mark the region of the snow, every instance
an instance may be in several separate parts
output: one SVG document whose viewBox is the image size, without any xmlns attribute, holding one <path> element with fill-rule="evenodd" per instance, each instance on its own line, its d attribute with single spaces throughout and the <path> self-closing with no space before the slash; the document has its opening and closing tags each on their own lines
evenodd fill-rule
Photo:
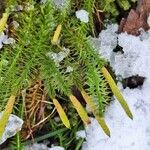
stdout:
<svg viewBox="0 0 150 150">
<path fill-rule="evenodd" d="M 58 53 L 52 52 L 48 52 L 47 55 L 48 57 L 52 58 L 57 66 L 59 66 L 60 61 L 61 62 L 69 55 L 70 51 L 69 49 L 65 48 L 63 48 L 62 51 L 61 51 Z"/>
<path fill-rule="evenodd" d="M 77 132 L 76 135 L 77 139 L 80 138 L 85 138 L 86 136 L 85 130 L 81 130 Z"/>
<path fill-rule="evenodd" d="M 106 111 L 105 119 L 111 131 L 111 138 L 106 137 L 103 132 L 98 123 L 95 119 L 91 119 L 92 123 L 86 130 L 86 141 L 83 145 L 82 150 L 99 150 L 100 147 L 103 147 L 103 150 L 146 150 L 150 148 L 150 116 L 149 118 L 150 110 L 150 94 L 148 94 L 149 89 L 148 89 L 147 85 L 149 85 L 149 81 L 146 81 L 142 89 L 132 89 L 132 90 L 128 88 L 122 91 L 124 96 L 128 103 L 132 111 L 134 116 L 134 120 L 133 121 L 128 118 L 125 114 L 116 100 L 112 103 L 108 109 L 107 113 Z"/>
<path fill-rule="evenodd" d="M 48 150 L 64 150 L 64 148 L 59 146 L 53 146 L 53 147 Z"/>
<path fill-rule="evenodd" d="M 89 21 L 89 13 L 85 10 L 80 10 L 76 11 L 76 16 L 81 22 L 88 23 Z"/>
<path fill-rule="evenodd" d="M 0 50 L 2 48 L 4 44 L 14 44 L 15 43 L 15 39 L 7 37 L 9 36 L 3 33 L 5 32 L 1 32 L 0 35 Z"/>
<path fill-rule="evenodd" d="M 126 33 L 117 34 L 117 31 L 118 25 L 114 24 L 112 25 L 108 25 L 107 29 L 102 31 L 100 34 L 98 39 L 94 38 L 92 38 L 92 39 L 94 46 L 102 57 L 106 59 L 110 62 L 110 64 L 115 72 L 115 74 L 119 76 L 119 75 L 125 78 L 129 77 L 133 75 L 137 75 L 147 77 L 150 75 L 149 68 L 150 70 L 150 63 L 149 59 L 150 53 L 150 30 L 146 32 L 142 32 L 141 36 L 137 36 L 129 35 Z M 115 52 L 113 51 L 117 45 L 118 44 L 121 48 L 122 46 L 123 53 L 119 51 L 120 52 Z"/>
<path fill-rule="evenodd" d="M 30 145 L 25 148 L 25 150 L 63 150 L 65 149 L 59 146 L 52 146 L 51 148 L 47 147 L 48 146 L 44 143 L 43 145 L 43 143 L 39 144 L 37 143 L 33 143 L 35 144 Z"/>
<path fill-rule="evenodd" d="M 150 149 L 150 116 L 149 118 L 150 110 L 150 91 L 149 93 L 150 82 L 150 30 L 146 32 L 142 32 L 140 36 L 129 35 L 126 33 L 117 34 L 117 25 L 109 25 L 106 30 L 102 31 L 97 39 L 92 38 L 94 46 L 99 53 L 101 55 L 109 61 L 113 69 L 117 76 L 124 78 L 129 77 L 133 75 L 138 75 L 142 76 L 146 78 L 142 87 L 140 87 L 133 89 L 128 89 L 130 88 L 123 89 L 121 83 L 118 83 L 119 87 L 121 90 L 132 112 L 134 117 L 133 121 L 128 118 L 124 112 L 120 105 L 116 99 L 111 103 L 107 110 L 105 114 L 105 120 L 111 131 L 111 138 L 107 137 L 103 132 L 97 121 L 93 117 L 91 120 L 92 123 L 85 129 L 86 135 L 85 141 L 82 146 L 82 150 L 98 150 L 101 148 L 104 150 L 146 150 Z M 114 52 L 113 49 L 118 45 L 122 47 L 123 52 Z"/>
<path fill-rule="evenodd" d="M 69 73 L 73 71 L 73 67 L 69 66 L 68 66 L 66 70 L 66 73 Z"/>
<path fill-rule="evenodd" d="M 2 138 L 0 140 L 0 144 L 1 144 L 7 140 L 9 138 L 13 136 L 19 131 L 21 130 L 23 124 L 23 120 L 16 116 L 12 114 L 10 116 L 4 132 Z M 0 117 L 2 117 L 2 113 L 0 113 Z"/>
</svg>

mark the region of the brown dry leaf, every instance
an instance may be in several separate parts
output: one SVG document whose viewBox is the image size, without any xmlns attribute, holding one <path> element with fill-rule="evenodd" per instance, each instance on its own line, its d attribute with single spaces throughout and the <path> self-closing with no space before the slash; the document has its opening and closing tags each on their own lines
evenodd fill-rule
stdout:
<svg viewBox="0 0 150 150">
<path fill-rule="evenodd" d="M 149 18 L 150 8 L 150 0 L 138 0 L 138 4 L 136 10 L 132 9 L 131 10 L 129 13 L 128 17 L 126 18 L 122 18 L 121 22 L 120 23 L 119 32 L 127 32 L 129 34 L 136 35 L 136 36 L 140 34 L 140 31 L 139 31 L 142 27 L 144 30 L 148 30 L 150 28 L 147 22 L 148 16 Z"/>
</svg>

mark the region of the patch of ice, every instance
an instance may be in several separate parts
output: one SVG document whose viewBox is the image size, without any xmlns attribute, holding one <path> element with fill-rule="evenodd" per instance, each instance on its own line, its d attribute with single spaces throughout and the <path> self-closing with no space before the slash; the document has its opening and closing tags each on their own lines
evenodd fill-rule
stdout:
<svg viewBox="0 0 150 150">
<path fill-rule="evenodd" d="M 7 126 L 6 125 L 5 130 L 1 139 L 0 140 L 0 144 L 1 144 L 7 140 L 9 138 L 13 136 L 19 131 L 21 130 L 23 124 L 23 120 L 16 116 L 12 114 L 11 114 L 8 121 Z M 0 113 L 0 119 L 2 117 L 2 113 Z"/>
<path fill-rule="evenodd" d="M 76 16 L 81 22 L 88 23 L 89 21 L 89 13 L 85 10 L 80 10 L 76 11 Z"/>
</svg>

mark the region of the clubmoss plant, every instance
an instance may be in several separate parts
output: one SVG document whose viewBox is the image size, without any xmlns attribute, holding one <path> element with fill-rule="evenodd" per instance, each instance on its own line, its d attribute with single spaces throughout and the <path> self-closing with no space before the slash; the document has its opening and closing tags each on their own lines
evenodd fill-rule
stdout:
<svg viewBox="0 0 150 150">
<path fill-rule="evenodd" d="M 119 8 L 125 10 L 125 11 L 130 9 L 131 6 L 133 2 L 137 2 L 136 1 L 124 0 L 105 0 L 101 1 L 99 0 L 97 1 L 100 7 L 100 9 L 101 11 L 106 13 L 108 16 L 112 16 L 114 17 L 119 15 L 118 7 Z"/>
<path fill-rule="evenodd" d="M 104 131 L 110 137 L 110 132 L 104 120 L 104 114 L 106 105 L 110 100 L 110 89 L 104 76 L 102 75 L 101 70 L 107 63 L 104 59 L 103 60 L 92 47 L 89 41 L 89 37 L 90 33 L 93 33 L 93 20 L 92 16 L 94 7 L 96 1 L 90 0 L 84 0 L 81 6 L 89 12 L 90 21 L 87 24 L 79 21 L 75 16 L 76 9 L 71 5 L 76 3 L 74 0 L 70 0 L 63 9 L 57 9 L 52 1 L 50 1 L 40 4 L 33 0 L 29 0 L 29 1 L 22 3 L 24 9 L 20 12 L 12 14 L 12 19 L 17 21 L 20 26 L 15 32 L 16 41 L 15 45 L 4 47 L 0 53 L 0 103 L 1 105 L 0 110 L 3 110 L 9 98 L 15 95 L 15 97 L 19 97 L 22 90 L 29 88 L 33 80 L 40 79 L 44 85 L 44 90 L 48 93 L 49 99 L 53 102 L 62 121 L 66 127 L 70 128 L 69 118 L 67 116 L 70 110 L 65 111 L 57 98 L 58 92 L 63 98 L 64 96 L 71 107 L 73 105 L 84 124 L 89 125 L 90 121 L 88 114 L 78 98 L 72 94 L 72 87 L 74 86 L 79 89 L 86 102 L 92 109 L 93 113 Z M 59 54 L 65 49 L 69 50 L 67 55 L 58 61 Z M 70 66 L 74 69 L 70 72 L 65 71 L 68 66 Z M 24 118 L 23 113 L 21 118 Z M 8 21 L 6 18 L 4 22 Z M 108 1 L 106 5 L 109 5 Z M 7 64 L 3 64 L 7 61 Z M 22 97 L 24 101 L 26 100 Z"/>
</svg>

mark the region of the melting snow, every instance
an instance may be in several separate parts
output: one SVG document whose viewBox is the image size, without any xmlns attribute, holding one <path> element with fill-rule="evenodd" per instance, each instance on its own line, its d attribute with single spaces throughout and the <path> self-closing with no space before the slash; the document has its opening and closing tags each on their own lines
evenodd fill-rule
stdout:
<svg viewBox="0 0 150 150">
<path fill-rule="evenodd" d="M 115 73 L 123 78 L 129 77 L 133 75 L 139 75 L 147 78 L 146 79 L 142 87 L 139 87 L 135 89 L 130 89 L 128 88 L 124 89 L 119 86 L 121 90 L 133 113 L 134 119 L 133 121 L 128 118 L 125 114 L 123 110 L 117 100 L 113 101 L 108 108 L 105 114 L 105 118 L 108 125 L 111 131 L 111 138 L 109 138 L 104 134 L 97 121 L 94 119 L 90 120 L 93 122 L 85 129 L 86 135 L 86 141 L 82 146 L 82 150 L 100 150 L 101 148 L 104 150 L 146 150 L 150 149 L 150 115 L 149 117 L 150 111 L 150 73 L 150 30 L 146 32 L 141 33 L 141 35 L 137 37 L 130 35 L 126 33 L 117 34 L 117 25 L 109 25 L 106 30 L 103 30 L 100 34 L 98 39 L 93 39 L 93 42 L 96 49 L 100 54 L 109 61 Z M 122 47 L 123 52 L 113 52 L 113 49 L 118 45 Z"/>
</svg>

